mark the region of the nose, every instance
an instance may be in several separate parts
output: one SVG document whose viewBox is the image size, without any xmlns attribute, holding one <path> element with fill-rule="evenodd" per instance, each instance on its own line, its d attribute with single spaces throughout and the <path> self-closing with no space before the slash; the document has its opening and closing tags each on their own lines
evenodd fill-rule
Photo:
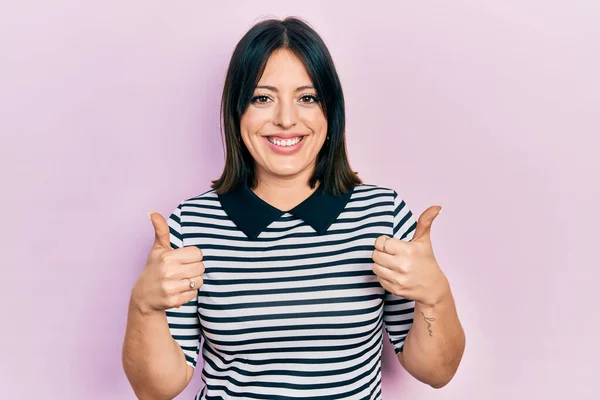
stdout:
<svg viewBox="0 0 600 400">
<path fill-rule="evenodd" d="M 285 101 L 279 101 L 276 111 L 274 119 L 274 124 L 279 126 L 285 129 L 288 129 L 296 125 L 297 119 L 296 110 L 292 101 L 283 100 Z"/>
</svg>

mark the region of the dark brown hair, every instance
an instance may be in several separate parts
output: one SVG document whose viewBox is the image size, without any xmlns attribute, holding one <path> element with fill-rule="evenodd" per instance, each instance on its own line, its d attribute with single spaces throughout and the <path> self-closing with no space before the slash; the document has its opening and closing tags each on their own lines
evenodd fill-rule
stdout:
<svg viewBox="0 0 600 400">
<path fill-rule="evenodd" d="M 274 51 L 285 48 L 295 54 L 304 65 L 313 82 L 328 124 L 328 139 L 324 144 L 317 157 L 315 170 L 308 184 L 312 189 L 319 180 L 325 192 L 335 195 L 344 193 L 362 182 L 355 172 L 350 169 L 345 142 L 345 112 L 344 99 L 340 81 L 330 54 L 325 44 L 316 31 L 305 22 L 297 18 L 289 17 L 282 20 L 270 19 L 257 23 L 244 35 L 235 48 L 227 72 L 221 103 L 221 128 L 224 135 L 226 151 L 225 167 L 220 178 L 212 182 L 212 187 L 219 194 L 227 193 L 245 180 L 252 189 L 257 183 L 254 160 L 241 139 L 240 126 L 241 117 L 248 106 L 269 58 Z"/>
</svg>

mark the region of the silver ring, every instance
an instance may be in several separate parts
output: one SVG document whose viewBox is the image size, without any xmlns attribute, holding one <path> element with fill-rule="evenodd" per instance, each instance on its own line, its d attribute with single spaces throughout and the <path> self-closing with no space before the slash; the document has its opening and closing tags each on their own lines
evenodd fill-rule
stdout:
<svg viewBox="0 0 600 400">
<path fill-rule="evenodd" d="M 386 243 L 389 238 L 389 237 L 386 236 L 384 239 L 383 248 L 383 252 L 387 253 L 386 249 L 385 248 Z"/>
<path fill-rule="evenodd" d="M 194 281 L 190 278 L 186 278 L 189 280 L 189 285 L 190 289 L 194 289 L 196 285 Z"/>
</svg>

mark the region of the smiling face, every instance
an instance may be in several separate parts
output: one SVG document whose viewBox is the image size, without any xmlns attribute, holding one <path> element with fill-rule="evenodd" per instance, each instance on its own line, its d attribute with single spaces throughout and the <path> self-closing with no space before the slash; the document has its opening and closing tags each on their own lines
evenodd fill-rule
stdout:
<svg viewBox="0 0 600 400">
<path fill-rule="evenodd" d="M 301 61 L 292 53 L 284 49 L 273 52 L 267 63 L 263 74 L 254 91 L 252 99 L 240 120 L 241 138 L 254 159 L 258 181 L 297 178 L 307 181 L 315 168 L 317 156 L 325 141 L 327 133 L 327 122 L 311 79 Z"/>
</svg>

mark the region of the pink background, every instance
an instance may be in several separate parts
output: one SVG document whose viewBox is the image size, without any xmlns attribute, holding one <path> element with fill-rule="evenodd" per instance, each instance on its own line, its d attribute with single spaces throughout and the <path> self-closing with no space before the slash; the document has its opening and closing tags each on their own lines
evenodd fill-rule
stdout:
<svg viewBox="0 0 600 400">
<path fill-rule="evenodd" d="M 450 279 L 468 339 L 464 360 L 453 382 L 438 392 L 414 380 L 398 366 L 390 346 L 385 347 L 384 393 L 385 399 L 598 399 L 599 350 L 598 271 L 600 88 L 600 3 L 596 0 L 563 2 L 543 0 L 495 1 L 259 1 L 50 1 L 4 0 L 0 6 L 0 172 L 2 180 L 1 297 L 4 317 L 0 345 L 0 397 L 7 399 L 134 399 L 121 368 L 120 356 L 129 290 L 143 265 L 154 236 L 147 211 L 171 212 L 180 200 L 202 193 L 223 168 L 223 156 L 218 127 L 218 105 L 227 62 L 237 40 L 262 15 L 306 17 L 324 37 L 337 64 L 347 99 L 348 144 L 352 165 L 366 182 L 395 188 L 418 215 L 430 204 L 445 206 L 433 228 L 433 241 L 440 264 Z M 199 373 L 180 399 L 190 399 L 200 384 Z"/>
</svg>

